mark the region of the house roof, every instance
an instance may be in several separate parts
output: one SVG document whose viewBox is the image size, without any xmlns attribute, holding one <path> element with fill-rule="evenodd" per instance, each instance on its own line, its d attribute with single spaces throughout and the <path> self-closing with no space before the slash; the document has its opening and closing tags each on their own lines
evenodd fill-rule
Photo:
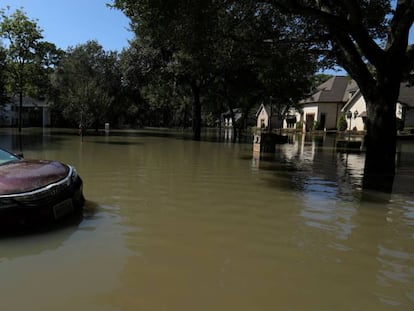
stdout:
<svg viewBox="0 0 414 311">
<path fill-rule="evenodd" d="M 347 95 L 348 94 L 347 90 L 354 88 L 355 86 L 352 81 L 348 77 L 342 76 L 334 76 L 323 83 L 316 88 L 316 92 L 312 95 L 306 99 L 302 101 L 303 104 L 310 103 L 333 102 L 337 103 L 338 102 L 345 102 L 348 100 Z"/>
<path fill-rule="evenodd" d="M 402 104 L 412 108 L 414 108 L 414 86 L 410 86 L 406 83 L 401 83 L 400 88 L 400 92 L 398 101 Z M 341 110 L 343 112 L 345 112 L 351 109 L 351 108 L 362 95 L 362 94 L 358 88 L 357 88 L 355 92 Z M 364 111 L 358 116 L 362 117 L 366 117 L 366 111 Z"/>
<path fill-rule="evenodd" d="M 271 110 L 269 105 L 267 105 L 261 104 L 258 109 L 256 113 L 256 117 L 258 116 L 262 109 L 264 109 L 268 116 L 270 116 L 270 112 Z"/>
<path fill-rule="evenodd" d="M 349 110 L 357 101 L 362 95 L 362 94 L 358 88 L 354 91 L 354 93 L 351 92 L 352 96 L 348 99 L 347 103 L 345 104 L 341 110 L 343 112 L 345 112 Z"/>
<path fill-rule="evenodd" d="M 400 88 L 400 93 L 398 101 L 402 104 L 407 106 L 410 107 L 414 108 L 414 86 L 410 86 L 405 83 L 401 83 Z M 358 88 L 357 88 L 355 92 L 351 98 L 350 98 L 346 104 L 340 111 L 344 112 L 350 109 L 354 104 L 362 95 L 362 94 Z"/>
</svg>

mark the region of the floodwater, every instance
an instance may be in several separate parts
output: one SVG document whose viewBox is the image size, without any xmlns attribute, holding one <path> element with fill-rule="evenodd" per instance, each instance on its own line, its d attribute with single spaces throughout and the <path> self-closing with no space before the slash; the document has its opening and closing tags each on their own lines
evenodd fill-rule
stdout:
<svg viewBox="0 0 414 311">
<path fill-rule="evenodd" d="M 146 131 L 113 132 L 107 135 L 79 137 L 62 131 L 50 130 L 33 135 L 25 128 L 22 146 L 25 158 L 57 159 L 75 165 L 84 182 L 84 191 L 87 201 L 82 218 L 47 231 L 27 235 L 5 236 L 0 239 L 0 301 L 3 310 L 140 310 L 144 311 L 223 310 L 414 310 L 414 141 L 402 141 L 398 147 L 398 172 L 392 194 L 364 193 L 361 189 L 363 154 L 338 154 L 334 148 L 334 137 L 292 137 L 289 144 L 279 146 L 274 154 L 253 155 L 251 143 L 234 144 L 226 140 L 218 142 L 212 139 L 198 142 L 177 135 Z M 9 130 L 0 130 L 0 145 L 15 150 L 17 145 Z"/>
</svg>

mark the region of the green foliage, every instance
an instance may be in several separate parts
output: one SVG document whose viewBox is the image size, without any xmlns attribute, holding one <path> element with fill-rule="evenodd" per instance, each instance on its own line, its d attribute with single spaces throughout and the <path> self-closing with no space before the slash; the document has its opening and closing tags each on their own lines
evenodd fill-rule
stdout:
<svg viewBox="0 0 414 311">
<path fill-rule="evenodd" d="M 36 65 L 36 53 L 38 44 L 42 38 L 41 30 L 37 25 L 35 21 L 29 19 L 22 10 L 17 10 L 9 16 L 4 11 L 0 11 L 1 16 L 0 31 L 0 36 L 6 40 L 7 44 L 7 53 L 6 55 L 7 69 L 10 78 L 9 87 L 12 92 L 23 92 L 28 88 L 31 73 Z"/>
<path fill-rule="evenodd" d="M 114 109 L 114 103 L 120 92 L 121 86 L 121 78 L 120 69 L 118 65 L 118 55 L 114 52 L 107 52 L 95 41 L 90 41 L 72 48 L 69 48 L 57 67 L 53 76 L 54 98 L 54 103 L 52 108 L 62 114 L 66 120 L 74 126 L 80 125 L 84 128 L 91 127 L 97 129 L 106 122 L 112 121 L 111 116 L 115 114 Z"/>
<path fill-rule="evenodd" d="M 8 97 L 6 91 L 6 50 L 2 47 L 0 45 L 0 108 L 8 101 Z"/>
<path fill-rule="evenodd" d="M 18 94 L 20 99 L 19 108 L 20 113 L 22 109 L 22 104 L 21 100 L 24 95 L 28 95 L 36 98 L 48 96 L 50 88 L 50 83 L 49 76 L 58 62 L 63 52 L 57 48 L 54 44 L 48 42 L 42 41 L 42 31 L 38 26 L 36 20 L 30 20 L 22 10 L 17 10 L 9 15 L 2 9 L 0 13 L 1 20 L 0 25 L 0 35 L 6 42 L 6 48 L 3 49 L 4 61 L 1 67 L 2 73 L 0 77 L 4 87 L 4 91 L 12 95 Z M 22 126 L 21 119 L 21 115 L 19 115 L 19 131 Z"/>
<path fill-rule="evenodd" d="M 190 97 L 193 108 L 192 120 L 196 130 L 201 124 L 201 111 L 211 112 L 217 119 L 223 111 L 240 107 L 246 117 L 259 101 L 278 106 L 280 111 L 286 110 L 306 94 L 310 88 L 310 78 L 316 70 L 316 57 L 308 52 L 310 48 L 302 38 L 302 26 L 289 16 L 285 16 L 274 10 L 271 5 L 263 3 L 259 4 L 251 1 L 233 1 L 221 2 L 200 0 L 194 1 L 189 6 L 187 1 L 142 1 L 116 0 L 113 5 L 129 16 L 137 37 L 131 48 L 130 56 L 135 55 L 136 62 L 129 61 L 128 72 L 135 73 L 127 80 L 136 84 L 142 97 L 151 107 L 155 107 L 155 102 L 166 103 L 172 107 L 178 104 L 184 114 L 184 122 L 187 118 L 188 104 Z M 247 124 L 243 119 L 241 125 Z"/>
<path fill-rule="evenodd" d="M 337 122 L 337 127 L 338 131 L 344 131 L 346 130 L 348 125 L 347 122 L 345 114 L 341 114 Z"/>
<path fill-rule="evenodd" d="M 319 131 L 324 129 L 321 127 L 321 123 L 318 121 L 314 121 L 314 123 L 312 127 L 312 131 L 313 130 Z"/>
</svg>

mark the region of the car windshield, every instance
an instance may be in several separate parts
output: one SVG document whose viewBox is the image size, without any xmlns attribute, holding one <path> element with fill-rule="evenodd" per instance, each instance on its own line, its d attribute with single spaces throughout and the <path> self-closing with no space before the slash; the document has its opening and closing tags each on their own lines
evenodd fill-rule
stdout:
<svg viewBox="0 0 414 311">
<path fill-rule="evenodd" d="M 20 159 L 12 154 L 0 149 L 0 165 L 10 162 L 16 161 Z"/>
</svg>

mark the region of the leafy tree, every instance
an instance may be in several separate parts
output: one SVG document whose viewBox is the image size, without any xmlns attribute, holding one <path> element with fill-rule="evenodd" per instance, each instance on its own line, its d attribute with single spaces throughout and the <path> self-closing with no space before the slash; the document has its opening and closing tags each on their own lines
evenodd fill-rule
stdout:
<svg viewBox="0 0 414 311">
<path fill-rule="evenodd" d="M 53 90 L 51 80 L 51 76 L 54 72 L 63 56 L 64 56 L 64 51 L 56 47 L 55 44 L 44 41 L 40 41 L 37 45 L 34 63 L 29 68 L 28 76 L 30 77 L 30 82 L 27 93 L 31 96 L 38 98 L 42 97 L 49 98 L 54 95 L 50 92 Z"/>
<path fill-rule="evenodd" d="M 23 96 L 32 82 L 29 76 L 31 69 L 32 71 L 36 60 L 36 51 L 39 43 L 42 38 L 42 31 L 37 25 L 36 21 L 29 19 L 23 11 L 17 10 L 9 16 L 5 11 L 1 9 L 0 14 L 1 19 L 0 28 L 0 36 L 7 40 L 7 58 L 6 56 L 7 71 L 10 78 L 9 86 L 11 91 L 19 95 L 19 116 L 18 127 L 20 133 L 22 128 L 22 110 Z"/>
<path fill-rule="evenodd" d="M 270 3 L 288 13 L 295 13 L 308 21 L 308 29 L 314 40 L 325 46 L 326 50 L 325 56 L 332 61 L 342 66 L 357 83 L 367 103 L 366 138 L 366 159 L 364 177 L 364 187 L 378 189 L 390 190 L 395 172 L 396 130 L 395 109 L 399 94 L 400 83 L 412 72 L 414 55 L 414 47 L 408 45 L 409 31 L 414 21 L 414 2 L 410 0 L 399 0 L 392 11 L 392 1 L 383 0 L 339 1 L 271 0 Z"/>
<path fill-rule="evenodd" d="M 113 111 L 115 100 L 121 88 L 121 76 L 118 64 L 118 57 L 116 52 L 105 52 L 102 47 L 95 41 L 88 41 L 87 43 L 79 45 L 73 48 L 69 48 L 56 69 L 53 77 L 54 95 L 54 102 L 53 109 L 58 111 L 73 125 L 78 125 L 83 128 L 87 128 L 92 127 L 98 130 L 99 126 L 108 119 Z"/>
<path fill-rule="evenodd" d="M 214 47 L 214 27 L 216 19 L 216 8 L 213 1 L 197 0 L 190 5 L 185 1 L 150 1 L 144 0 L 142 1 L 115 1 L 115 5 L 126 13 L 131 19 L 132 26 L 138 37 L 147 39 L 151 47 L 160 51 L 167 71 L 174 72 L 176 83 L 186 84 L 192 92 L 193 102 L 193 109 L 192 118 L 194 135 L 194 139 L 200 139 L 201 127 L 201 93 L 208 83 L 211 76 L 210 66 Z"/>
<path fill-rule="evenodd" d="M 306 43 L 291 43 L 285 40 L 288 33 L 300 32 L 301 27 L 275 11 L 271 5 L 265 3 L 258 5 L 250 1 L 227 1 L 219 2 L 208 0 L 198 0 L 188 5 L 188 1 L 153 1 L 143 0 L 139 1 L 115 0 L 114 5 L 125 12 L 131 19 L 132 26 L 139 38 L 146 41 L 152 48 L 159 51 L 158 55 L 162 58 L 163 75 L 157 77 L 166 77 L 164 73 L 170 73 L 169 81 L 174 81 L 175 90 L 191 90 L 193 101 L 192 119 L 195 139 L 200 139 L 201 115 L 202 107 L 222 107 L 217 97 L 232 111 L 235 107 L 242 108 L 245 116 L 258 102 L 272 99 L 280 105 L 290 105 L 297 97 L 302 95 L 304 89 L 309 90 L 309 75 L 315 71 L 315 57 L 309 55 Z M 292 58 L 299 65 L 294 68 L 287 65 Z M 205 102 L 212 99 L 216 100 L 216 105 Z"/>
<path fill-rule="evenodd" d="M 6 93 L 6 51 L 1 45 L 0 48 L 0 108 L 8 101 L 8 97 Z"/>
<path fill-rule="evenodd" d="M 340 131 L 345 131 L 347 129 L 348 125 L 348 123 L 347 123 L 345 114 L 341 114 L 339 119 L 338 120 L 337 125 L 337 129 Z"/>
<path fill-rule="evenodd" d="M 160 50 L 150 45 L 146 39 L 137 38 L 131 42 L 130 47 L 122 52 L 121 57 L 122 70 L 123 74 L 124 89 L 129 94 L 125 98 L 128 107 L 125 111 L 130 112 L 130 124 L 134 123 L 133 118 L 141 125 L 160 126 L 177 126 L 184 123 L 184 118 L 181 112 L 183 107 L 187 101 L 178 99 L 183 99 L 181 92 L 182 86 L 177 84 L 176 78 L 174 74 L 170 69 L 168 60 L 163 57 Z"/>
</svg>

